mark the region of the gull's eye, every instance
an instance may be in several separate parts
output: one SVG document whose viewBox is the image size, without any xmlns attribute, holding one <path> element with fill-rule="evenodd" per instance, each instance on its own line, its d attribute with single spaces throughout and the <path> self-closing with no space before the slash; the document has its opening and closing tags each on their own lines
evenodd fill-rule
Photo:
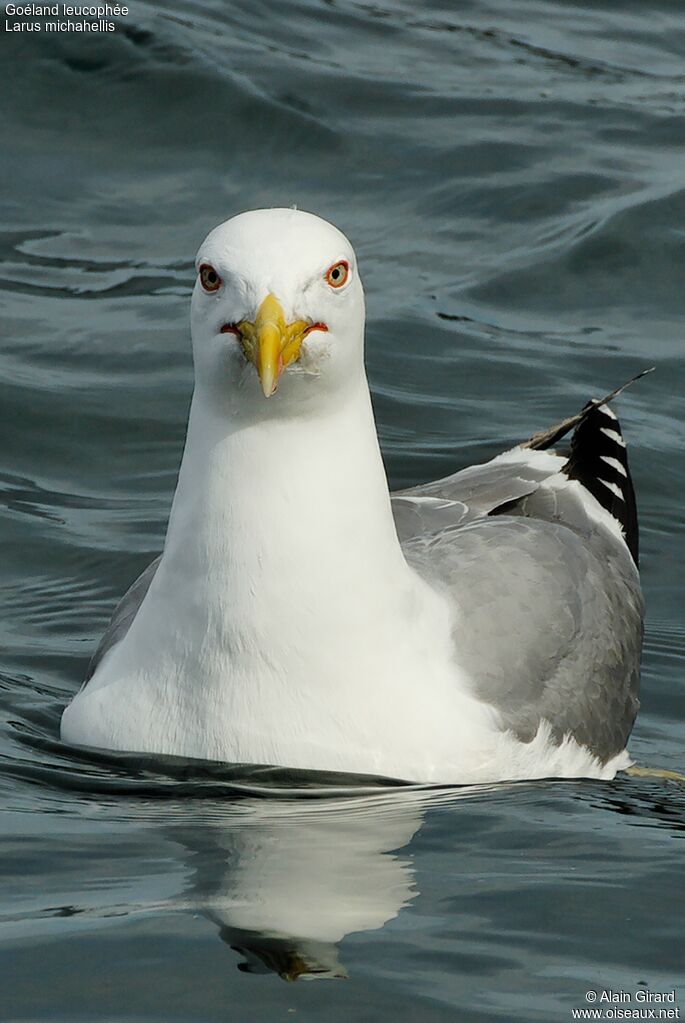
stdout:
<svg viewBox="0 0 685 1023">
<path fill-rule="evenodd" d="M 208 264 L 202 264 L 199 269 L 199 276 L 202 287 L 207 292 L 214 292 L 218 290 L 222 283 L 221 278 L 212 266 Z"/>
<path fill-rule="evenodd" d="M 325 277 L 326 282 L 333 288 L 340 288 L 348 281 L 350 271 L 348 264 L 344 259 L 331 266 L 326 272 Z"/>
</svg>

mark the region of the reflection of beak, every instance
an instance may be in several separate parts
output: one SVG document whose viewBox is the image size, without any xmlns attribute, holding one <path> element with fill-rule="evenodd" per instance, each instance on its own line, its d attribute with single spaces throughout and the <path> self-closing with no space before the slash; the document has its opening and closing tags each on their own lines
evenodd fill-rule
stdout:
<svg viewBox="0 0 685 1023">
<path fill-rule="evenodd" d="M 245 319 L 237 324 L 235 329 L 239 336 L 241 345 L 246 358 L 256 367 L 261 383 L 264 395 L 269 398 L 276 390 L 280 376 L 286 367 L 300 357 L 302 341 L 312 329 L 328 329 L 322 324 L 313 324 L 309 321 L 297 320 L 287 325 L 283 310 L 277 298 L 273 294 L 269 293 L 258 308 L 254 323 Z"/>
</svg>

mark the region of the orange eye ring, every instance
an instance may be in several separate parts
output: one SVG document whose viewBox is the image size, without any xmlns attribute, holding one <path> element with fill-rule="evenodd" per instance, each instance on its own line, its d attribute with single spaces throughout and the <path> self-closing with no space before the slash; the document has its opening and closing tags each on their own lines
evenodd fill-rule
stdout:
<svg viewBox="0 0 685 1023">
<path fill-rule="evenodd" d="M 331 266 L 326 272 L 324 277 L 329 286 L 335 289 L 339 289 L 346 283 L 349 278 L 350 272 L 349 263 L 345 260 L 340 260 Z"/>
<path fill-rule="evenodd" d="M 209 293 L 216 292 L 221 286 L 222 280 L 214 268 L 209 264 L 202 264 L 198 272 L 201 285 L 204 291 Z"/>
</svg>

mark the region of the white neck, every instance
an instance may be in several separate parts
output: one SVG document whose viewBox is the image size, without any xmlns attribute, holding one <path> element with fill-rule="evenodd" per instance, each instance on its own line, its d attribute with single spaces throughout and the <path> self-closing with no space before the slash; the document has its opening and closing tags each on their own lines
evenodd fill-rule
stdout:
<svg viewBox="0 0 685 1023">
<path fill-rule="evenodd" d="M 418 581 L 405 562 L 395 530 L 384 469 L 378 445 L 368 387 L 363 375 L 344 400 L 317 416 L 270 418 L 249 424 L 237 424 L 211 410 L 211 403 L 193 398 L 187 441 L 168 529 L 163 565 L 178 578 L 205 582 L 228 605 L 236 629 L 257 622 L 260 632 L 296 628 L 307 618 L 310 627 L 319 628 L 326 619 L 345 629 L 368 620 L 396 603 Z"/>
</svg>

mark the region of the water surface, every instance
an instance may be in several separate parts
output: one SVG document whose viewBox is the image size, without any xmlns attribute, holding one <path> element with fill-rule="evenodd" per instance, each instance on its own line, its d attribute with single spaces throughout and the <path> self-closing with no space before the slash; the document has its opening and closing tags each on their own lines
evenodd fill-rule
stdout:
<svg viewBox="0 0 685 1023">
<path fill-rule="evenodd" d="M 0 280 L 4 340 L 0 352 L 1 655 L 2 857 L 2 1017 L 14 1021 L 335 1021 L 563 1021 L 591 988 L 668 991 L 683 984 L 682 785 L 654 779 L 524 784 L 471 792 L 291 793 L 304 779 L 78 754 L 58 742 L 58 722 L 117 598 L 161 547 L 180 457 L 192 384 L 187 315 L 195 250 L 209 228 L 241 208 L 297 204 L 338 223 L 357 248 L 368 295 L 368 368 L 389 477 L 395 487 L 445 474 L 546 426 L 651 364 L 658 369 L 618 401 L 640 505 L 643 580 L 648 606 L 642 708 L 630 747 L 637 762 L 683 772 L 683 459 L 685 196 L 685 14 L 677 1 L 611 2 L 334 0 L 136 2 L 115 33 L 99 36 L 3 35 Z M 278 976 L 322 976 L 326 982 L 284 984 Z"/>
</svg>

